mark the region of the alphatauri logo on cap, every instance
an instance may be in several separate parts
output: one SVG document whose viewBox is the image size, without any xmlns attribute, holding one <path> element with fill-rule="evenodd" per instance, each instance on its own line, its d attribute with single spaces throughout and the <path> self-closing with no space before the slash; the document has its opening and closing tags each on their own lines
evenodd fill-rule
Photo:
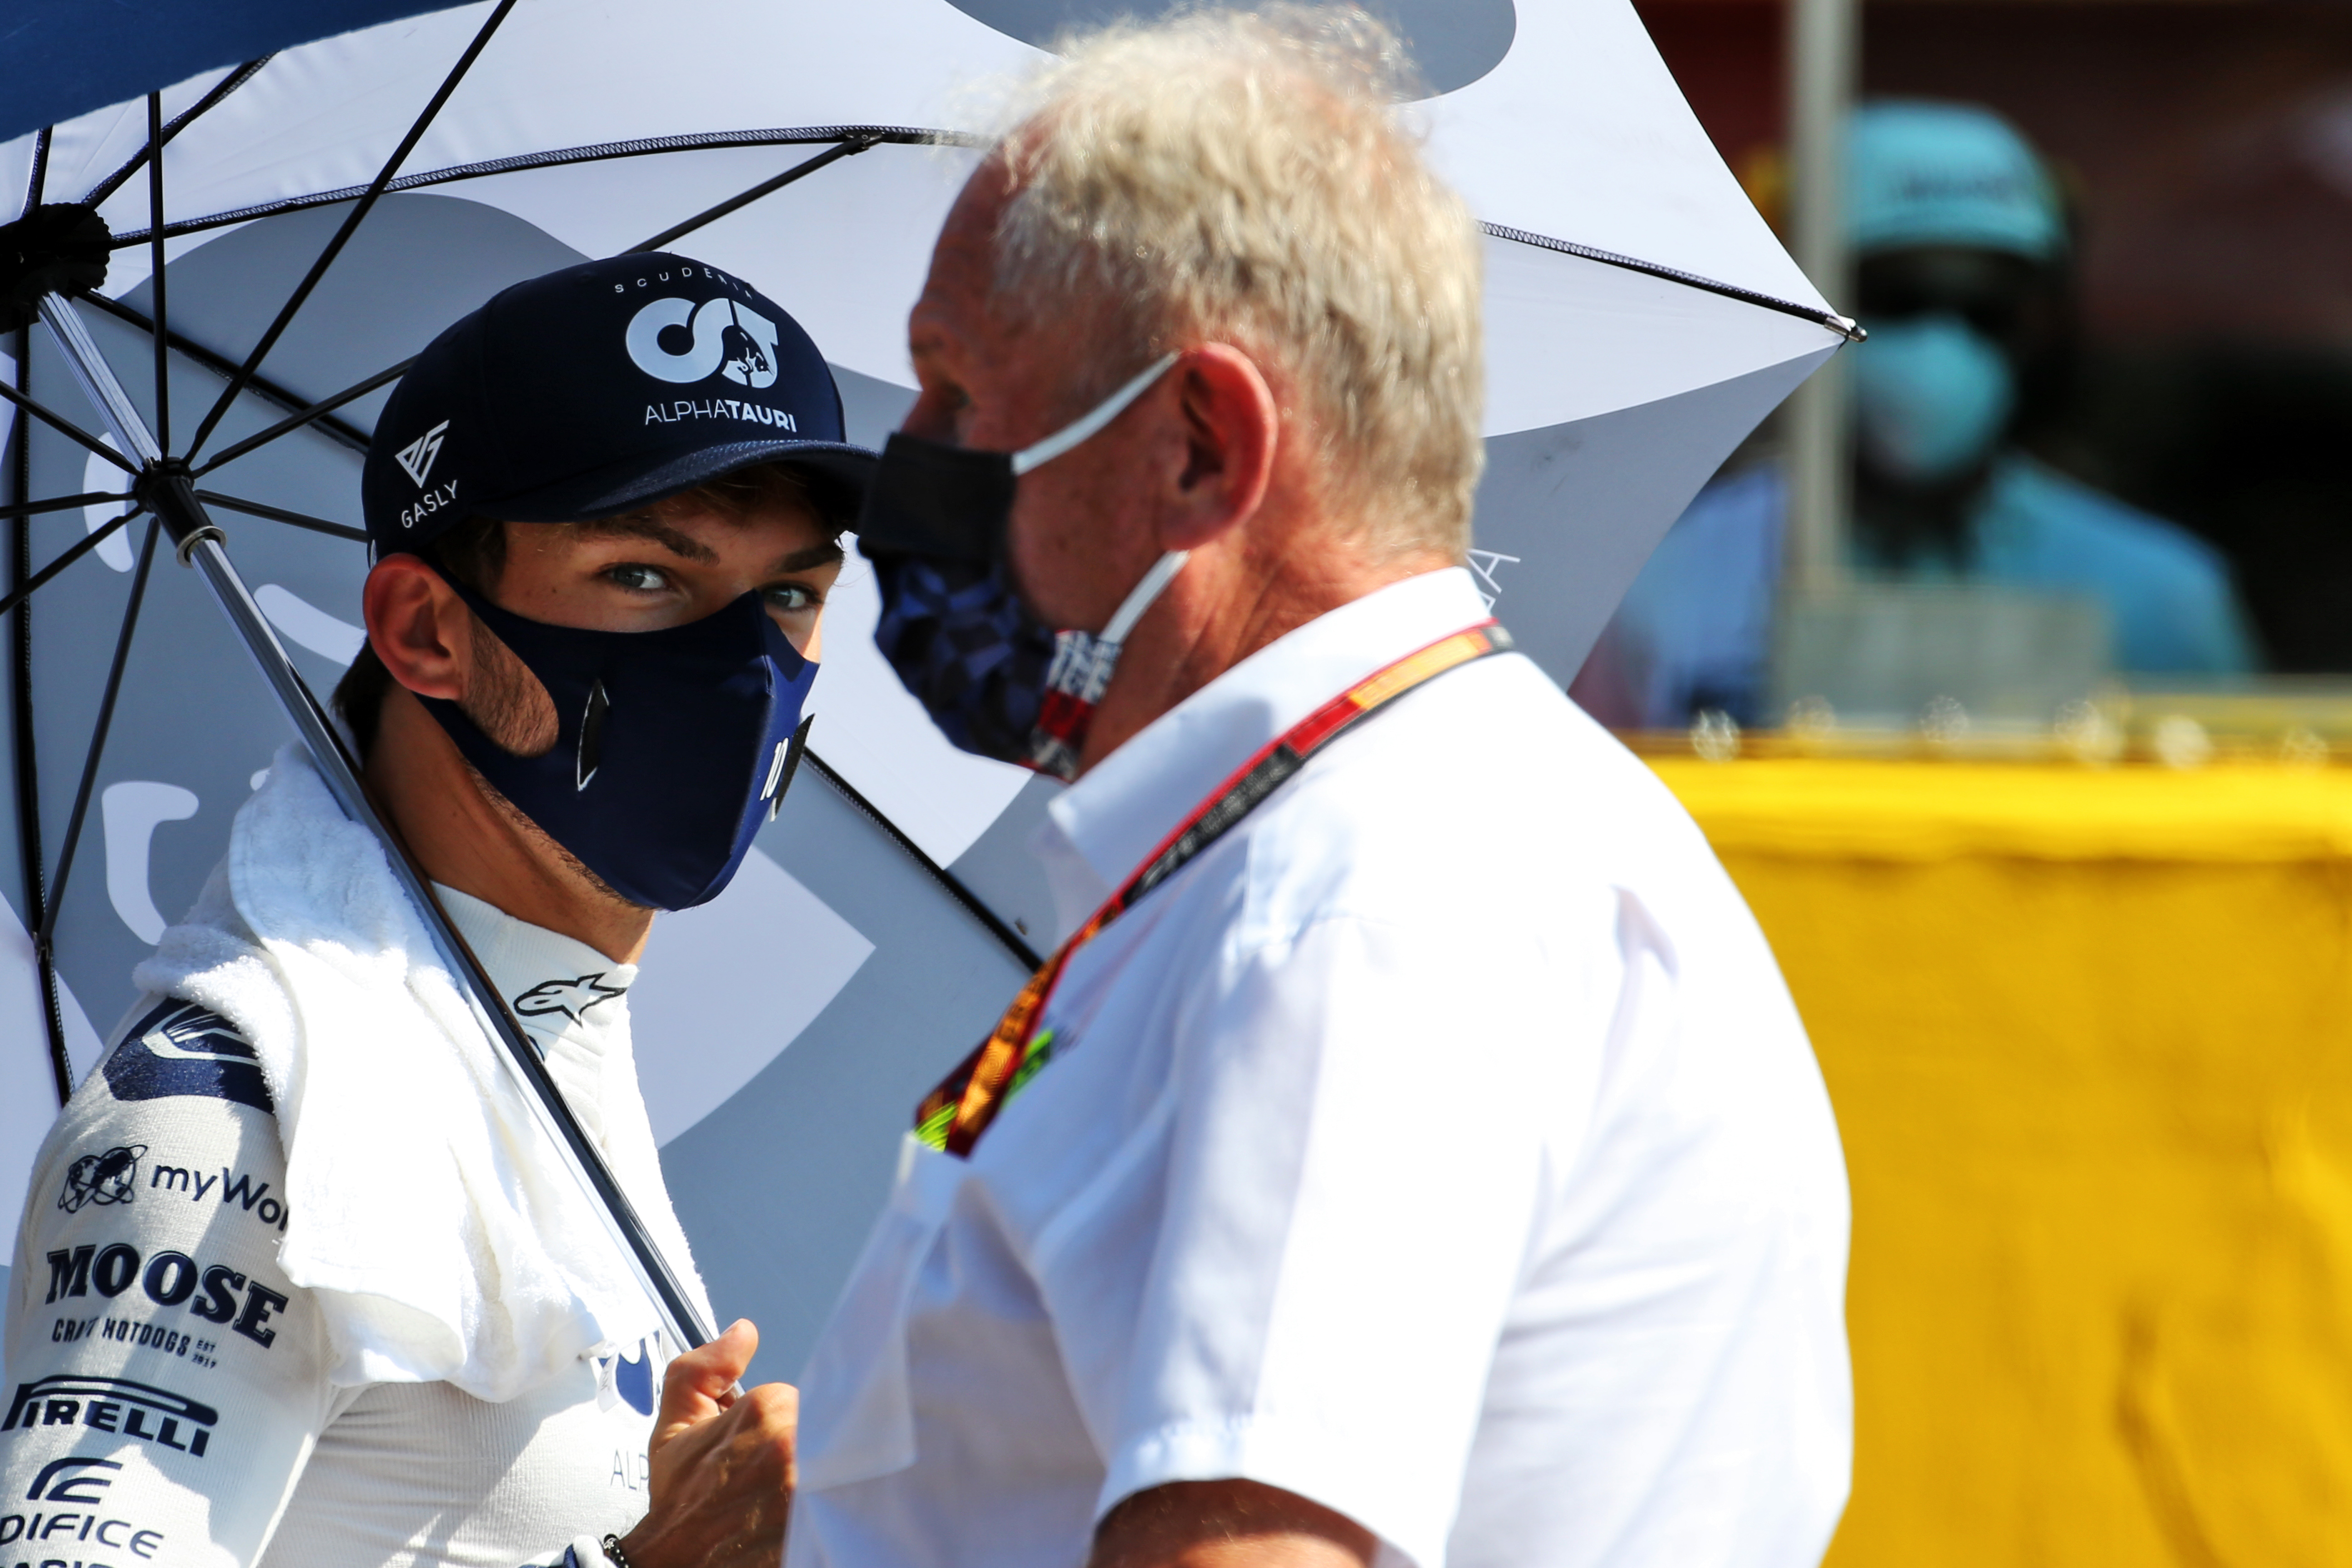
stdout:
<svg viewBox="0 0 2352 1568">
<path fill-rule="evenodd" d="M 395 459 L 418 487 L 423 488 L 440 450 L 450 421 L 445 420 L 427 431 L 416 440 L 395 453 Z"/>
<path fill-rule="evenodd" d="M 729 380 L 751 388 L 765 388 L 776 382 L 779 326 L 755 310 L 728 299 L 711 299 L 698 305 L 683 298 L 669 297 L 651 300 L 633 316 L 625 331 L 625 344 L 632 362 L 648 375 L 671 384 L 688 384 L 721 372 Z M 665 338 L 688 345 L 675 350 L 664 342 Z"/>
</svg>

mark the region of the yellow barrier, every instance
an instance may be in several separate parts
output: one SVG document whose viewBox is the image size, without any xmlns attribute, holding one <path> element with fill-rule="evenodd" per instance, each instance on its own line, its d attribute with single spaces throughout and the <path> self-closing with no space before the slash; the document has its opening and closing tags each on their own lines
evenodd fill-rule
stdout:
<svg viewBox="0 0 2352 1568">
<path fill-rule="evenodd" d="M 1838 1114 L 1853 1186 L 1854 1236 L 1849 1303 L 1858 1405 L 1855 1490 L 1830 1568 L 2112 1564 L 2209 1568 L 2352 1563 L 2352 772 L 2234 766 L 2190 772 L 1784 760 L 1719 764 L 1669 759 L 1653 763 L 1704 826 L 1770 939 L 1815 1042 Z"/>
</svg>

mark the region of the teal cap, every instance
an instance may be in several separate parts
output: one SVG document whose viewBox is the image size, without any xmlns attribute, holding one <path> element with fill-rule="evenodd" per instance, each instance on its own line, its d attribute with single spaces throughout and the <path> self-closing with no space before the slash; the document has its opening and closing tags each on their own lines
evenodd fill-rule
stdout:
<svg viewBox="0 0 2352 1568">
<path fill-rule="evenodd" d="M 1853 245 L 1861 253 L 1915 246 L 1948 245 L 2001 251 L 2038 261 L 2055 258 L 2065 247 L 2064 225 L 2053 184 L 2038 156 L 2015 128 L 1990 110 L 1969 105 L 1916 100 L 1881 100 L 1863 106 L 1853 116 L 1850 142 L 1848 210 Z"/>
</svg>

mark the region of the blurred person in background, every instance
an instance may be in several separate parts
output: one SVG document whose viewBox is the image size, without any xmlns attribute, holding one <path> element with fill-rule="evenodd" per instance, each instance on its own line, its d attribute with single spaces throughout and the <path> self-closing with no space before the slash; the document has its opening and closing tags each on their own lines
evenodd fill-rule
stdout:
<svg viewBox="0 0 2352 1568">
<path fill-rule="evenodd" d="M 1848 207 L 1857 260 L 1859 315 L 1870 337 L 1850 352 L 1854 423 L 1853 514 L 1845 544 L 1849 568 L 1864 579 L 1993 584 L 2090 596 L 2107 611 L 2116 667 L 2131 674 L 2211 677 L 2245 673 L 2255 662 L 2224 559 L 2202 540 L 2040 463 L 2016 443 L 2024 415 L 2051 395 L 2066 348 L 2072 251 L 2063 211 L 2050 174 L 2021 134 L 1987 109 L 1958 104 L 1886 100 L 1855 113 L 1849 148 Z M 1745 725 L 1762 721 L 1783 549 L 1788 481 L 1776 459 L 1736 462 L 1698 496 L 1658 548 L 1574 685 L 1573 695 L 1604 722 L 1629 728 L 1680 726 L 1702 710 L 1722 710 Z"/>
</svg>

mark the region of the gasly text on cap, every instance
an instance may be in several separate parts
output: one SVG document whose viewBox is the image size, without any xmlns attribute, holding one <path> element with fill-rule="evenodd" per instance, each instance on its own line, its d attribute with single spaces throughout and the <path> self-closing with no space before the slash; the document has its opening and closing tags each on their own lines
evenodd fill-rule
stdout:
<svg viewBox="0 0 2352 1568">
<path fill-rule="evenodd" d="M 790 313 L 743 281 L 717 268 L 669 253 L 653 251 L 586 263 L 512 285 L 436 337 L 400 382 L 380 417 L 362 479 L 364 522 L 378 552 L 412 552 L 471 515 L 529 522 L 572 522 L 625 512 L 753 463 L 780 460 L 823 472 L 862 496 L 876 455 L 846 442 L 839 393 L 822 354 Z"/>
</svg>

